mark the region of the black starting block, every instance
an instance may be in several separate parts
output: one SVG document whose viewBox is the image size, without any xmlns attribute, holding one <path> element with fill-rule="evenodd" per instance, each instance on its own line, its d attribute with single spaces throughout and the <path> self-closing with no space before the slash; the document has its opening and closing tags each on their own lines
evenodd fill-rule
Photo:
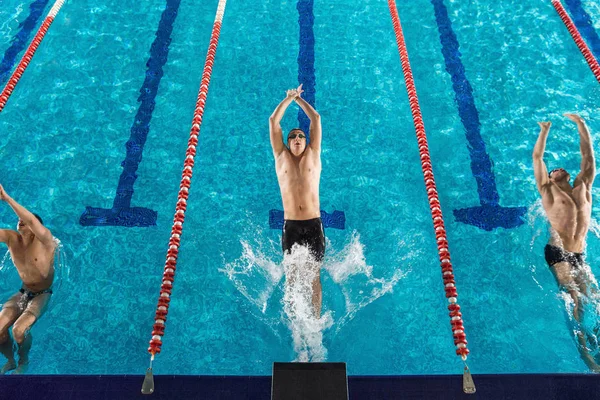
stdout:
<svg viewBox="0 0 600 400">
<path fill-rule="evenodd" d="M 281 363 L 275 362 L 273 366 L 272 389 L 272 395 L 271 400 L 348 400 L 348 389 L 346 367 L 346 363 Z"/>
</svg>

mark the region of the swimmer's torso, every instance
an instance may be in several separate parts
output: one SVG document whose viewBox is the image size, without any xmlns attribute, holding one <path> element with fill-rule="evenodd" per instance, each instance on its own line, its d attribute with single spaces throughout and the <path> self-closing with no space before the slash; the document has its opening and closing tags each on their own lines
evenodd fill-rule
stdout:
<svg viewBox="0 0 600 400">
<path fill-rule="evenodd" d="M 44 290 L 51 287 L 54 279 L 54 253 L 55 249 L 44 245 L 40 240 L 34 239 L 27 247 L 19 234 L 15 234 L 13 239 L 10 243 L 9 250 L 14 264 L 24 285 L 32 292 Z"/>
<path fill-rule="evenodd" d="M 584 249 L 585 240 L 590 223 L 591 213 L 591 194 L 589 189 L 584 182 L 578 182 L 576 187 L 569 193 L 563 190 L 555 183 L 551 182 L 542 197 L 543 205 L 553 230 L 558 234 L 559 238 L 553 237 L 550 243 L 559 246 L 570 252 L 582 253 Z M 562 246 L 561 244 L 558 239 L 562 240 Z"/>
<path fill-rule="evenodd" d="M 281 193 L 284 211 L 284 218 L 290 220 L 306 220 L 320 217 L 319 190 L 319 186 L 321 170 L 321 162 L 319 153 L 308 146 L 301 157 L 296 158 L 286 149 L 282 152 L 276 160 L 276 171 Z"/>
</svg>

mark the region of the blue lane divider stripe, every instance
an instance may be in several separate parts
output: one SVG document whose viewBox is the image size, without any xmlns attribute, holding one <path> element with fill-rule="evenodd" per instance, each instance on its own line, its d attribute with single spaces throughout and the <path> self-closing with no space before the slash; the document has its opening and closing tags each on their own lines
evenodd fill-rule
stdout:
<svg viewBox="0 0 600 400">
<path fill-rule="evenodd" d="M 299 13 L 299 17 L 298 21 L 300 30 L 298 62 L 298 82 L 302 84 L 304 92 L 301 97 L 315 108 L 316 81 L 314 64 L 315 58 L 315 43 L 313 27 L 314 23 L 313 0 L 298 0 L 297 9 Z M 307 144 L 310 140 L 309 132 L 310 120 L 300 108 L 298 115 L 299 128 L 303 130 L 307 136 Z"/>
<path fill-rule="evenodd" d="M 585 39 L 593 54 L 596 60 L 600 63 L 600 37 L 598 33 L 594 28 L 591 17 L 585 10 L 582 5 L 580 0 L 564 0 L 572 16 L 574 23 L 579 31 Z"/>
<path fill-rule="evenodd" d="M 324 228 L 345 229 L 345 215 L 343 211 L 339 211 L 335 210 L 330 214 L 325 211 L 321 210 L 321 217 Z M 274 209 L 269 211 L 269 225 L 271 229 L 282 229 L 284 221 L 284 212 L 281 210 L 276 210 Z"/>
<path fill-rule="evenodd" d="M 442 47 L 442 52 L 445 60 L 446 70 L 451 76 L 453 88 L 455 92 L 455 100 L 458 105 L 459 116 L 465 128 L 471 161 L 471 168 L 476 180 L 481 203 L 493 205 L 499 203 L 499 197 L 496 187 L 495 179 L 492 169 L 492 163 L 486 150 L 486 146 L 480 132 L 480 123 L 478 111 L 475 105 L 473 90 L 467 77 L 461 58 L 458 41 L 454 32 L 443 0 L 432 0 L 435 10 L 436 21 L 438 25 Z"/>
<path fill-rule="evenodd" d="M 436 22 L 438 26 L 446 70 L 450 74 L 460 117 L 466 131 L 472 173 L 477 183 L 479 199 L 481 206 L 477 207 L 459 210 L 454 210 L 454 215 L 459 222 L 470 224 L 486 230 L 491 230 L 497 227 L 512 228 L 525 223 L 521 217 L 527 212 L 525 207 L 508 208 L 499 206 L 499 197 L 492 168 L 492 161 L 487 153 L 485 144 L 480 132 L 480 121 L 472 89 L 461 60 L 461 55 L 457 38 L 443 0 L 431 0 L 434 7 Z"/>
<path fill-rule="evenodd" d="M 2 59 L 0 62 L 0 87 L 4 87 L 8 80 L 17 61 L 18 55 L 27 47 L 31 34 L 35 28 L 49 0 L 37 0 L 29 5 L 30 12 L 28 17 L 19 25 L 21 29 L 19 31 L 12 40 L 11 46 L 6 50 Z"/>
<path fill-rule="evenodd" d="M 315 41 L 313 28 L 314 24 L 314 11 L 313 13 L 314 0 L 298 0 L 297 4 L 297 8 L 299 15 L 299 52 L 297 60 L 298 64 L 298 82 L 302 84 L 304 92 L 302 98 L 315 108 L 316 88 L 316 83 L 314 63 L 315 61 Z M 331 215 L 321 209 L 321 217 L 324 228 L 345 229 L 345 216 L 343 211 L 334 211 Z M 284 220 L 284 212 L 280 210 L 271 210 L 269 214 L 269 224 L 272 229 L 282 229 Z M 301 108 L 298 113 L 299 128 L 303 130 L 307 136 L 307 143 L 310 143 L 310 120 Z"/>
<path fill-rule="evenodd" d="M 157 211 L 138 207 L 131 207 L 131 201 L 134 191 L 134 184 L 137 178 L 136 172 L 142 159 L 142 154 L 149 130 L 156 97 L 163 73 L 163 67 L 167 62 L 173 27 L 181 0 L 167 0 L 166 7 L 161 16 L 155 39 L 151 46 L 145 79 L 141 88 L 138 100 L 141 103 L 130 131 L 130 137 L 126 144 L 126 157 L 122 163 L 123 171 L 120 177 L 112 209 L 106 209 L 87 207 L 80 219 L 81 225 L 145 226 L 156 225 Z"/>
</svg>

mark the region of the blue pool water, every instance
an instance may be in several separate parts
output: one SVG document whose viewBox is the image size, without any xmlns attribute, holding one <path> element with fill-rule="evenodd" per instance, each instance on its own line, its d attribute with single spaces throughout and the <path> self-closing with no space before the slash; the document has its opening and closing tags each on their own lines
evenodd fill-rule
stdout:
<svg viewBox="0 0 600 400">
<path fill-rule="evenodd" d="M 153 367 L 158 374 L 270 374 L 272 361 L 291 361 L 299 356 L 282 302 L 281 232 L 269 228 L 269 211 L 282 208 L 268 135 L 268 117 L 288 89 L 304 82 L 323 120 L 321 209 L 345 213 L 345 229 L 329 229 L 323 279 L 325 326 L 318 346 L 329 361 L 347 361 L 349 374 L 458 374 L 463 364 L 454 352 L 433 232 L 412 121 L 388 7 L 386 1 L 275 1 L 246 3 L 230 0 L 226 9 L 203 122 L 174 289 L 163 347 Z M 103 1 L 67 1 L 0 116 L 0 182 L 17 201 L 41 215 L 52 232 L 64 243 L 68 266 L 58 273 L 64 279 L 49 311 L 34 329 L 31 374 L 139 374 L 148 366 L 148 345 L 195 100 L 218 1 Z M 561 116 L 565 111 L 582 113 L 598 143 L 600 86 L 549 1 L 480 1 L 417 0 L 398 4 L 429 140 L 432 161 L 445 218 L 469 346 L 471 371 L 478 373 L 587 372 L 567 321 L 564 302 L 542 255 L 549 231 L 534 183 L 531 154 L 539 130 L 536 121 L 553 120 L 545 158 L 550 168 L 561 166 L 575 174 L 579 167 L 578 136 L 574 125 Z M 86 207 L 112 209 L 117 194 L 156 219 L 156 225 L 143 227 L 81 225 Z M 0 6 L 0 55 L 7 57 L 26 20 L 41 1 L 4 0 Z M 483 206 L 504 207 L 506 221 L 485 220 L 486 230 L 455 219 L 454 210 Z M 595 50 L 594 33 L 600 32 L 600 6 L 593 0 L 564 2 L 588 15 L 586 36 Z M 596 202 L 587 250 L 592 272 L 600 274 L 596 256 L 600 251 L 600 207 Z M 137 161 L 124 147 L 128 139 L 142 146 L 136 182 L 119 182 L 125 164 Z M 20 287 L 16 272 L 7 267 L 0 272 L 1 302 Z M 1 227 L 14 228 L 17 219 L 8 206 L 2 204 Z M 303 123 L 292 107 L 281 122 L 285 130 Z M 32 37 L 51 5 L 46 5 L 28 40 Z"/>
</svg>

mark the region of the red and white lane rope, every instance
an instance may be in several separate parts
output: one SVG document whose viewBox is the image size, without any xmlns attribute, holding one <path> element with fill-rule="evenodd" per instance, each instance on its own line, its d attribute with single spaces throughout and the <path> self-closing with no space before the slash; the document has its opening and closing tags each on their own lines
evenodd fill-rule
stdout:
<svg viewBox="0 0 600 400">
<path fill-rule="evenodd" d="M 180 186 L 169 243 L 157 307 L 155 314 L 155 321 L 148 351 L 151 355 L 151 363 L 146 375 L 142 392 L 148 394 L 153 392 L 153 382 L 148 382 L 152 379 L 151 366 L 156 354 L 160 353 L 174 280 L 187 202 L 192 176 L 197 144 L 213 67 L 226 4 L 226 0 L 219 0 L 206 58 L 192 123 Z"/>
<path fill-rule="evenodd" d="M 169 244 L 160 292 L 150 344 L 148 350 L 152 357 L 160 353 L 165 326 L 175 273 L 188 196 L 190 189 L 197 144 L 213 66 L 226 4 L 226 0 L 220 0 L 217 10 L 205 63 L 188 143 L 180 187 Z"/>
<path fill-rule="evenodd" d="M 474 393 L 475 389 L 472 378 L 466 365 L 466 360 L 469 353 L 460 307 L 457 299 L 458 295 L 455 282 L 443 217 L 434 178 L 423 119 L 420 109 L 417 93 L 402 29 L 396 6 L 395 0 L 387 0 L 390 11 L 400 57 L 416 133 L 425 183 L 437 241 L 438 251 L 444 284 L 445 293 L 449 303 L 448 307 L 456 353 L 465 362 L 464 389 L 466 393 Z"/>
<path fill-rule="evenodd" d="M 552 0 L 553 5 L 581 52 L 599 83 L 600 83 L 600 65 L 587 45 L 570 17 L 562 4 L 559 0 Z"/>
<path fill-rule="evenodd" d="M 66 0 L 57 0 L 44 20 L 22 58 L 2 91 L 0 95 L 0 112 L 3 110 L 16 85 L 27 67 L 55 18 L 60 9 Z"/>
</svg>

